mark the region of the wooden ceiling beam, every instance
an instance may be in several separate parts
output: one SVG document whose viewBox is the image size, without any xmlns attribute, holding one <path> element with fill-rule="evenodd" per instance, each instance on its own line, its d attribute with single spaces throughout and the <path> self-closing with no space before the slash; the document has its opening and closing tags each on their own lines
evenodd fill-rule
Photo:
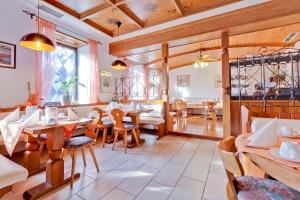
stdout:
<svg viewBox="0 0 300 200">
<path fill-rule="evenodd" d="M 56 0 L 45 0 L 43 1 L 67 13 L 76 18 L 80 19 L 80 17 L 81 15 L 74 10 L 61 3 Z M 88 19 L 85 19 L 84 22 L 96 29 L 102 32 L 111 37 L 113 37 L 113 33 L 110 31 L 106 29 L 100 25 Z"/>
<path fill-rule="evenodd" d="M 90 18 L 95 14 L 112 6 L 111 5 L 111 4 L 107 2 L 106 2 L 102 4 L 94 7 L 80 14 L 80 19 L 83 20 Z"/>
<path fill-rule="evenodd" d="M 117 2 L 116 4 L 115 0 L 107 0 L 107 2 L 119 9 L 119 10 L 129 18 L 140 28 L 141 28 L 145 27 L 145 23 L 133 12 L 124 4 L 120 4 Z"/>
<path fill-rule="evenodd" d="M 65 12 L 79 19 L 80 18 L 80 14 L 78 13 L 74 10 L 56 0 L 42 0 L 45 2 Z"/>
<path fill-rule="evenodd" d="M 113 37 L 113 32 L 110 31 L 106 29 L 97 23 L 96 23 L 89 19 L 87 19 L 83 20 L 83 21 L 96 29 L 112 37 Z"/>
<path fill-rule="evenodd" d="M 180 0 L 172 0 L 173 3 L 178 13 L 182 16 L 186 15 L 185 14 L 184 8 Z"/>
<path fill-rule="evenodd" d="M 133 52 L 136 53 L 139 48 L 160 44 L 166 41 L 171 41 L 198 35 L 200 41 L 218 39 L 221 37 L 221 33 L 225 30 L 229 32 L 230 36 L 253 32 L 282 26 L 291 24 L 300 23 L 300 0 L 290 0 L 288 4 L 278 0 L 273 0 L 264 3 L 242 9 L 219 15 L 181 25 L 160 31 L 150 33 L 116 42 L 110 44 L 110 54 L 122 56 L 129 55 Z"/>
<path fill-rule="evenodd" d="M 89 18 L 90 18 L 95 14 L 100 12 L 110 7 L 112 7 L 112 3 L 110 2 L 105 2 L 88 10 L 82 13 L 80 13 L 80 19 L 83 20 Z M 122 0 L 118 1 L 119 2 L 113 4 L 113 6 L 119 6 L 119 5 L 127 3 L 128 0 Z"/>
<path fill-rule="evenodd" d="M 231 45 L 230 44 L 229 49 L 239 48 L 256 47 L 284 47 L 288 46 L 287 44 L 283 43 L 259 43 L 255 44 L 251 44 L 235 45 Z M 173 58 L 177 57 L 194 53 L 201 51 L 209 51 L 221 49 L 221 46 L 214 46 L 216 47 L 205 48 L 201 48 L 194 50 L 184 52 L 176 54 L 171 55 L 167 58 Z M 162 58 L 158 59 L 157 59 L 150 62 L 146 63 L 146 65 L 150 65 L 155 63 L 163 61 L 162 60 Z"/>
</svg>

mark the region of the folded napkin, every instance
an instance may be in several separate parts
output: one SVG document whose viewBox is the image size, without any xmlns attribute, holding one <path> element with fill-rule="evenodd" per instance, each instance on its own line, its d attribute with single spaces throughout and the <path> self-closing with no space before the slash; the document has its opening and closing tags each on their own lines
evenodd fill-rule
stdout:
<svg viewBox="0 0 300 200">
<path fill-rule="evenodd" d="M 77 120 L 80 118 L 78 116 L 72 109 L 68 108 L 68 119 L 73 120 Z"/>
<path fill-rule="evenodd" d="M 25 128 L 25 126 L 30 126 L 37 125 L 40 120 L 40 111 L 39 109 L 37 110 L 33 113 L 25 120 L 23 124 Z"/>
<path fill-rule="evenodd" d="M 9 155 L 11 156 L 16 144 L 17 143 L 22 132 L 22 129 L 24 128 L 17 128 L 20 126 L 24 127 L 20 124 L 16 123 L 15 127 L 11 127 L 9 126 L 9 122 L 15 122 L 19 120 L 20 116 L 20 110 L 21 109 L 17 108 L 2 120 L 0 122 L 0 128 L 4 142 L 6 148 Z"/>
<path fill-rule="evenodd" d="M 277 137 L 277 119 L 274 119 L 248 137 L 248 140 L 250 140 L 249 145 L 252 146 L 265 147 L 269 147 L 275 145 Z"/>
</svg>

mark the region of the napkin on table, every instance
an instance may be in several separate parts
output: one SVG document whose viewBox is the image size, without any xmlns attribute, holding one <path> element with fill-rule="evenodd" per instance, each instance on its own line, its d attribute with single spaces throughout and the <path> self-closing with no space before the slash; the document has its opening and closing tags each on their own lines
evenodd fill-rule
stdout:
<svg viewBox="0 0 300 200">
<path fill-rule="evenodd" d="M 72 109 L 68 108 L 68 119 L 73 120 L 77 120 L 80 118 L 78 116 Z"/>
<path fill-rule="evenodd" d="M 22 132 L 23 127 L 20 131 L 19 125 L 20 126 L 22 126 L 22 124 L 17 124 L 16 122 L 15 128 L 10 127 L 8 123 L 9 122 L 18 121 L 20 117 L 20 110 L 21 109 L 17 108 L 2 120 L 0 122 L 0 128 L 1 132 L 4 142 L 6 148 L 9 155 L 11 156 L 16 144 L 17 143 Z"/>
<path fill-rule="evenodd" d="M 268 123 L 264 126 L 258 130 L 246 139 L 250 140 L 249 145 L 252 146 L 269 147 L 275 145 L 277 137 L 277 119 L 274 119 Z"/>
</svg>

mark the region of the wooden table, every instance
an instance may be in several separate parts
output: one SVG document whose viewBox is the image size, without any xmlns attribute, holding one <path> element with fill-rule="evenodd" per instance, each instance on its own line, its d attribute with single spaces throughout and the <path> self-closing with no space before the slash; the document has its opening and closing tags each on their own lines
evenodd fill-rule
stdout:
<svg viewBox="0 0 300 200">
<path fill-rule="evenodd" d="M 65 126 L 74 124 L 74 128 L 77 125 L 85 125 L 91 122 L 91 119 L 83 119 L 76 121 L 67 121 L 59 122 L 58 125 L 51 126 L 41 125 L 26 127 L 23 131 L 26 135 L 25 139 L 26 145 L 26 150 L 24 154 L 24 164 L 30 173 L 42 171 L 45 165 L 46 169 L 46 181 L 28 190 L 23 193 L 23 199 L 35 199 L 57 188 L 70 181 L 70 177 L 65 178 L 64 171 L 64 161 L 61 157 L 62 148 L 64 147 L 65 137 Z M 46 147 L 48 151 L 48 161 L 44 164 L 40 165 L 40 153 L 38 147 L 38 138 L 41 133 L 47 134 Z M 78 178 L 81 174 L 76 173 L 74 178 Z"/>
<path fill-rule="evenodd" d="M 131 122 L 137 127 L 137 137 L 139 141 L 139 144 L 143 144 L 145 141 L 144 139 L 140 138 L 140 132 L 139 128 L 140 120 L 140 115 L 143 113 L 148 113 L 154 110 L 150 109 L 142 109 L 144 110 L 139 110 L 127 112 L 126 116 L 130 117 L 131 118 Z M 127 143 L 127 147 L 129 148 L 133 148 L 137 146 L 137 145 L 136 141 L 134 137 L 131 137 L 131 141 Z"/>
<path fill-rule="evenodd" d="M 248 135 L 239 135 L 236 140 L 236 146 L 239 152 L 243 154 L 244 159 L 243 166 L 245 170 L 246 175 L 252 175 L 256 176 L 256 171 L 252 171 L 257 169 L 250 165 L 254 164 L 261 170 L 266 174 L 287 185 L 293 188 L 298 191 L 300 191 L 300 163 L 291 162 L 274 156 L 268 152 L 270 150 L 264 149 L 253 148 L 247 146 L 248 142 L 246 139 Z M 284 140 L 288 140 L 295 141 L 300 143 L 300 139 L 286 139 L 280 138 L 278 144 L 274 147 L 279 147 L 280 141 Z M 258 176 L 263 176 L 259 171 Z"/>
</svg>

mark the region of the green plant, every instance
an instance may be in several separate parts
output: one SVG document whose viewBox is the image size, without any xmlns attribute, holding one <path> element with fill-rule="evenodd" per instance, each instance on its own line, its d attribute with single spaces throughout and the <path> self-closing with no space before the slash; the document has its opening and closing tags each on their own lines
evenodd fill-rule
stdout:
<svg viewBox="0 0 300 200">
<path fill-rule="evenodd" d="M 69 77 L 68 79 L 64 80 L 58 72 L 57 74 L 57 78 L 55 82 L 55 83 L 59 83 L 60 84 L 60 88 L 64 90 L 65 91 L 65 95 L 68 96 L 69 96 L 70 93 L 72 89 L 79 85 L 80 86 L 85 87 L 85 85 L 81 83 L 78 82 L 78 77 L 76 76 Z"/>
</svg>

